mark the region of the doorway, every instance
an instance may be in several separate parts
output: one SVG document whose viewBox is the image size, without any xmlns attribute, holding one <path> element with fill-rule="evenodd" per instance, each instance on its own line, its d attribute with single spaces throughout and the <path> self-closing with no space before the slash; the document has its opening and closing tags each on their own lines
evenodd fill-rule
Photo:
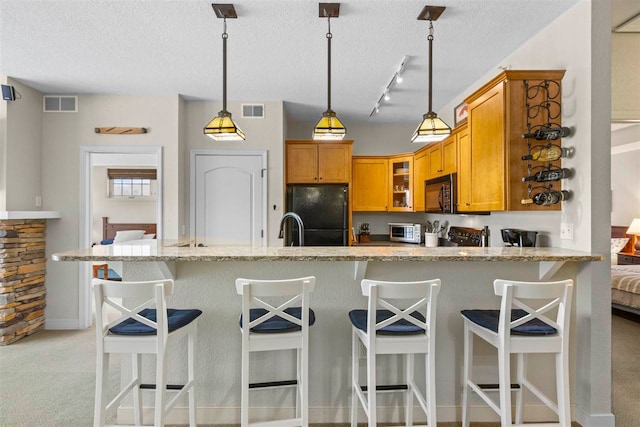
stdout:
<svg viewBox="0 0 640 427">
<path fill-rule="evenodd" d="M 92 171 L 94 166 L 117 163 L 121 165 L 131 164 L 142 161 L 147 166 L 154 167 L 157 171 L 155 213 L 157 238 L 161 239 L 163 235 L 162 206 L 163 187 L 162 146 L 80 146 L 80 221 L 79 243 L 78 247 L 83 248 L 91 247 L 93 240 L 93 220 L 92 197 L 93 182 Z M 92 292 L 86 281 L 92 276 L 91 263 L 86 262 L 79 265 L 78 291 L 79 299 L 79 328 L 88 328 L 92 323 Z"/>
<path fill-rule="evenodd" d="M 267 150 L 191 150 L 190 177 L 190 236 L 196 245 L 213 246 L 244 246 L 257 247 L 266 246 L 267 238 L 266 232 L 267 214 L 267 179 L 266 175 L 267 161 Z"/>
</svg>

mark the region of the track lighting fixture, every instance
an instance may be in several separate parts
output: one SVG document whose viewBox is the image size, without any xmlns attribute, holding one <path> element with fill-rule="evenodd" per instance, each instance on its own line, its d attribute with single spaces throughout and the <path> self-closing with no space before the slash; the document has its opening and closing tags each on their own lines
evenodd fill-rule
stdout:
<svg viewBox="0 0 640 427">
<path fill-rule="evenodd" d="M 403 80 L 402 74 L 409 57 L 405 55 L 398 69 L 393 75 L 391 79 L 387 85 L 384 91 L 376 103 L 373 109 L 370 114 L 370 117 L 380 112 L 380 107 L 384 101 L 391 101 L 391 90 L 395 84 L 400 84 Z"/>
</svg>

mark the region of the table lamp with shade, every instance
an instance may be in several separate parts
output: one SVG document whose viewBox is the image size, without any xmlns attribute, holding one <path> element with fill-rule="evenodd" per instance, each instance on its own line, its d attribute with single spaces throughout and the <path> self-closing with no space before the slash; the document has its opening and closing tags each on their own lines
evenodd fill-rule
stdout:
<svg viewBox="0 0 640 427">
<path fill-rule="evenodd" d="M 640 218 L 635 218 L 630 225 L 626 232 L 626 234 L 633 236 L 634 244 L 631 246 L 634 250 L 634 254 L 640 254 L 640 239 L 636 236 L 640 236 Z"/>
</svg>

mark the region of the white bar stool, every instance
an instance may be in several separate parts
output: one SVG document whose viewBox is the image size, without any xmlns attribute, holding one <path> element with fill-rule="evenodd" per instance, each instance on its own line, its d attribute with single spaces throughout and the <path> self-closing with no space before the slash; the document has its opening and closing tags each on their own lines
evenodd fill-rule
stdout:
<svg viewBox="0 0 640 427">
<path fill-rule="evenodd" d="M 166 415 L 179 399 L 188 393 L 189 403 L 189 426 L 196 427 L 196 408 L 194 382 L 195 349 L 197 318 L 203 312 L 196 309 L 177 310 L 166 308 L 166 297 L 173 293 L 174 280 L 163 280 L 140 282 L 121 282 L 108 280 L 92 279 L 96 310 L 96 326 L 97 352 L 94 427 L 102 427 L 105 423 L 105 413 L 119 403 L 129 392 L 133 393 L 135 426 L 142 426 L 141 390 L 155 390 L 154 426 L 165 426 Z M 106 388 L 106 376 L 110 353 L 128 353 L 132 355 L 132 380 L 107 405 Z M 176 344 L 187 335 L 188 363 L 188 382 L 183 385 L 167 385 L 167 346 Z M 143 384 L 140 377 L 142 354 L 156 354 L 156 384 Z M 133 308 L 128 308 L 113 299 L 121 298 L 147 299 L 144 303 L 140 304 Z M 107 306 L 116 309 L 121 315 L 117 320 L 109 322 L 105 314 Z M 166 392 L 174 392 L 172 399 L 167 402 Z"/>
<path fill-rule="evenodd" d="M 352 403 L 351 426 L 357 427 L 357 403 L 359 399 L 368 418 L 368 427 L 377 426 L 376 401 L 376 393 L 385 391 L 403 391 L 405 395 L 405 418 L 406 426 L 413 426 L 413 398 L 415 397 L 426 415 L 430 427 L 436 427 L 435 350 L 436 306 L 440 285 L 440 278 L 426 281 L 410 282 L 387 282 L 371 280 L 363 280 L 361 286 L 363 295 L 368 297 L 368 310 L 350 310 L 349 315 L 352 325 Z M 376 358 L 377 354 L 405 354 L 406 385 L 376 385 Z M 425 354 L 426 372 L 426 394 L 422 395 L 415 381 L 414 374 L 414 362 L 415 354 Z M 363 344 L 367 352 L 367 386 L 362 386 L 359 382 L 359 342 Z M 397 299 L 406 301 L 411 300 L 410 306 L 404 310 L 388 301 Z"/>
<path fill-rule="evenodd" d="M 525 387 L 557 414 L 560 422 L 545 425 L 571 427 L 569 368 L 568 354 L 570 318 L 573 287 L 573 280 L 567 280 L 552 282 L 523 282 L 498 279 L 494 281 L 495 294 L 502 297 L 500 310 L 462 310 L 464 321 L 464 352 L 463 427 L 469 427 L 469 408 L 468 391 L 475 391 L 501 418 L 501 426 L 512 426 L 512 415 L 511 392 L 517 392 L 515 425 L 523 425 L 524 395 Z M 526 375 L 528 353 L 555 353 L 557 399 L 557 404 L 530 382 Z M 498 349 L 498 366 L 499 380 L 498 387 L 490 384 L 477 384 L 472 379 L 473 338 L 475 334 Z M 510 376 L 510 356 L 513 352 L 518 355 L 517 376 L 517 384 L 512 384 Z M 497 403 L 486 393 L 492 391 L 499 391 L 499 402 Z M 557 307 L 557 313 L 554 321 L 545 313 Z M 522 300 L 535 300 L 527 303 Z M 532 308 L 533 302 L 538 308 Z M 529 427 L 537 424 L 525 424 Z"/>
<path fill-rule="evenodd" d="M 308 427 L 309 420 L 308 409 L 308 383 L 309 327 L 315 323 L 315 313 L 309 307 L 310 294 L 315 288 L 315 276 L 283 280 L 260 280 L 237 278 L 236 283 L 236 291 L 242 298 L 242 314 L 240 318 L 240 326 L 242 337 L 241 409 L 241 427 L 256 426 L 292 427 L 297 426 Z M 294 418 L 262 422 L 249 422 L 249 391 L 281 387 L 296 387 L 296 413 Z M 276 381 L 249 384 L 249 356 L 251 352 L 270 351 L 275 350 L 296 350 L 297 368 L 297 376 L 295 380 Z M 287 299 L 284 303 L 274 306 L 264 300 L 271 297 Z"/>
</svg>

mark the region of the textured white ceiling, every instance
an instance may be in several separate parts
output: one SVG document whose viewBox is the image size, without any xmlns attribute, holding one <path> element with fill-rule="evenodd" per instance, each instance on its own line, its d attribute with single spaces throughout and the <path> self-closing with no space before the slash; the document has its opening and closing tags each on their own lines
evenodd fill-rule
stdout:
<svg viewBox="0 0 640 427">
<path fill-rule="evenodd" d="M 222 100 L 222 20 L 215 17 L 209 1 L 89 0 L 0 0 L 0 73 L 13 77 L 45 93 L 54 94 L 97 93 L 143 95 L 182 95 L 188 99 Z M 436 112 L 515 49 L 579 0 L 439 0 L 434 3 L 414 0 L 348 0 L 341 2 L 340 17 L 332 20 L 332 107 L 345 122 L 414 123 L 427 109 L 427 22 L 415 19 L 426 4 L 447 6 L 442 16 L 435 22 L 433 102 Z M 284 100 L 287 115 L 296 120 L 317 120 L 326 107 L 327 85 L 326 19 L 318 18 L 318 2 L 305 0 L 235 0 L 238 19 L 228 21 L 228 101 Z M 391 101 L 382 106 L 379 114 L 369 119 L 369 114 L 405 55 L 410 56 L 402 85 L 393 89 Z"/>
</svg>

